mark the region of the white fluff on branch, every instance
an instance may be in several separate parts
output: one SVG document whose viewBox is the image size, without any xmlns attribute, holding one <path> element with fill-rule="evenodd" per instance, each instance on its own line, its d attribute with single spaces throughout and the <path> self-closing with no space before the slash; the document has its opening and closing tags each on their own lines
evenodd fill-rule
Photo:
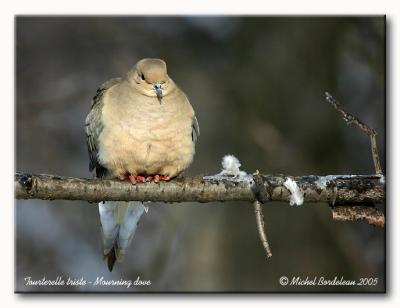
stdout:
<svg viewBox="0 0 400 308">
<path fill-rule="evenodd" d="M 304 197 L 303 194 L 297 184 L 293 179 L 289 178 L 288 177 L 284 183 L 284 186 L 289 190 L 291 194 L 290 197 L 290 204 L 291 206 L 295 204 L 298 205 L 302 205 L 304 201 Z"/>
<path fill-rule="evenodd" d="M 326 176 L 318 177 L 318 180 L 315 182 L 318 188 L 322 189 L 326 189 L 328 182 L 335 179 L 335 177 L 330 175 L 328 175 Z"/>
<path fill-rule="evenodd" d="M 234 155 L 228 154 L 223 157 L 222 162 L 222 169 L 220 173 L 215 175 L 209 176 L 205 176 L 204 179 L 207 180 L 221 180 L 226 179 L 231 180 L 237 182 L 243 181 L 247 181 L 248 182 L 252 180 L 252 176 L 248 174 L 244 171 L 241 171 L 240 168 L 241 164 L 238 158 L 237 159 Z"/>
<path fill-rule="evenodd" d="M 222 166 L 223 168 L 221 172 L 223 174 L 231 175 L 236 176 L 244 176 L 248 174 L 244 171 L 240 171 L 241 162 L 233 155 L 229 154 L 223 157 L 222 162 Z"/>
</svg>

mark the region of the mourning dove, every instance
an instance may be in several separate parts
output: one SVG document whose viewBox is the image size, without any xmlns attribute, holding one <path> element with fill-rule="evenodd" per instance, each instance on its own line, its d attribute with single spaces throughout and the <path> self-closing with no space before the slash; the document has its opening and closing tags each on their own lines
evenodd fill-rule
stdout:
<svg viewBox="0 0 400 308">
<path fill-rule="evenodd" d="M 195 151 L 195 145 L 199 132 L 199 126 L 192 107 L 187 97 L 167 74 L 166 63 L 159 59 L 142 59 L 127 73 L 125 77 L 112 79 L 104 83 L 97 91 L 92 103 L 91 110 L 86 119 L 85 129 L 90 160 L 89 171 L 95 170 L 97 178 L 128 180 L 134 184 L 138 182 L 168 180 L 179 175 L 191 164 Z M 99 202 L 99 210 L 103 236 L 103 252 L 111 272 L 116 259 L 121 261 L 134 235 L 137 224 L 145 208 L 142 202 Z"/>
</svg>

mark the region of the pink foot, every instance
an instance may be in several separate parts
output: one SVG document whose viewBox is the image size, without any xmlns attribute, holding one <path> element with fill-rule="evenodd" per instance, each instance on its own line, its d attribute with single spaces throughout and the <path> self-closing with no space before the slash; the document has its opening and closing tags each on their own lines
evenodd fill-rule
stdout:
<svg viewBox="0 0 400 308">
<path fill-rule="evenodd" d="M 154 178 L 154 182 L 158 183 L 160 181 L 169 181 L 170 179 L 170 177 L 169 176 L 161 175 L 155 175 Z"/>
<path fill-rule="evenodd" d="M 134 185 L 137 183 L 136 176 L 130 175 L 128 177 L 130 182 Z"/>
<path fill-rule="evenodd" d="M 129 175 L 128 177 L 130 182 L 134 185 L 139 182 L 140 183 L 142 183 L 146 182 L 146 178 L 143 176 L 139 176 Z"/>
<path fill-rule="evenodd" d="M 119 179 L 123 181 L 129 181 L 134 185 L 137 183 L 152 182 L 153 180 L 156 184 L 157 183 L 161 181 L 169 181 L 171 177 L 164 175 L 144 176 L 139 176 L 141 175 L 136 176 L 128 174 L 124 174 L 119 176 Z"/>
<path fill-rule="evenodd" d="M 143 176 L 136 176 L 136 181 L 139 182 L 143 183 L 146 182 L 146 178 Z"/>
<path fill-rule="evenodd" d="M 144 182 L 144 177 L 131 175 L 127 173 L 127 174 L 120 175 L 119 178 L 122 181 L 128 181 L 134 185 L 138 182 Z"/>
</svg>

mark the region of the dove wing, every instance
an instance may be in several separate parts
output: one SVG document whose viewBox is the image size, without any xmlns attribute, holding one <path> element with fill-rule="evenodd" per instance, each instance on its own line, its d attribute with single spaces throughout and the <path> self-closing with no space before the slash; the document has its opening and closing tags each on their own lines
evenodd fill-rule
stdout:
<svg viewBox="0 0 400 308">
<path fill-rule="evenodd" d="M 115 78 L 106 82 L 97 90 L 96 94 L 93 98 L 90 112 L 89 113 L 86 118 L 85 125 L 86 140 L 87 144 L 90 161 L 89 164 L 89 171 L 96 170 L 96 177 L 100 178 L 107 174 L 107 169 L 99 163 L 98 158 L 98 151 L 99 147 L 98 143 L 98 139 L 103 129 L 102 116 L 102 111 L 104 104 L 103 100 L 105 92 L 113 86 L 121 82 L 123 80 L 120 78 Z"/>
</svg>

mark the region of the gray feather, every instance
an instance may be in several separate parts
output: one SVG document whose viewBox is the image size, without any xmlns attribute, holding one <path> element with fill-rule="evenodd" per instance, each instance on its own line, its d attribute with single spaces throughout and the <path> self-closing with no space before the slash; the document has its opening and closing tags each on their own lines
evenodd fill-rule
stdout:
<svg viewBox="0 0 400 308">
<path fill-rule="evenodd" d="M 107 170 L 99 163 L 98 158 L 99 145 L 98 144 L 98 139 L 103 129 L 102 118 L 102 109 L 104 104 L 103 100 L 105 92 L 114 85 L 121 82 L 122 78 L 115 78 L 106 82 L 98 89 L 96 94 L 93 98 L 90 112 L 87 117 L 85 123 L 85 127 L 86 139 L 90 161 L 89 166 L 89 172 L 96 168 L 96 177 L 102 177 L 106 174 Z"/>
<path fill-rule="evenodd" d="M 197 116 L 193 116 L 192 127 L 192 140 L 195 144 L 196 143 L 198 138 L 200 135 L 200 130 L 197 118 L 195 117 Z"/>
</svg>

